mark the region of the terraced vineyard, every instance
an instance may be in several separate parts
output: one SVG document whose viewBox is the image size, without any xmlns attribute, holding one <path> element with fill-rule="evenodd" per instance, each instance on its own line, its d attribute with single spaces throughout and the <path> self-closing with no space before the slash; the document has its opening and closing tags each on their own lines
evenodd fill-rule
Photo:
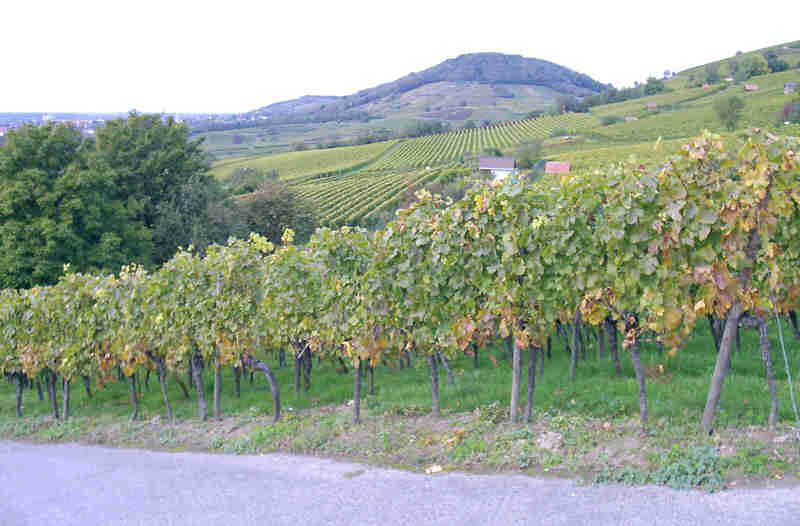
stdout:
<svg viewBox="0 0 800 526">
<path fill-rule="evenodd" d="M 672 139 L 674 140 L 650 141 L 637 144 L 628 144 L 605 146 L 589 146 L 581 150 L 567 150 L 560 152 L 548 152 L 547 157 L 557 160 L 571 162 L 571 171 L 580 173 L 598 170 L 604 171 L 611 165 L 623 161 L 630 161 L 650 167 L 662 162 L 679 151 L 682 146 L 686 143 L 686 139 Z"/>
<path fill-rule="evenodd" d="M 551 135 L 552 131 L 560 128 L 571 132 L 585 130 L 600 123 L 595 117 L 587 114 L 564 114 L 509 122 L 498 125 L 458 131 L 421 137 L 405 141 L 369 168 L 374 169 L 396 170 L 401 169 L 415 169 L 460 159 L 467 154 L 477 154 L 488 148 L 504 149 L 534 139 L 542 139 Z"/>
<path fill-rule="evenodd" d="M 212 165 L 211 173 L 221 180 L 228 179 L 237 167 L 249 167 L 264 170 L 277 170 L 283 180 L 341 170 L 351 170 L 370 162 L 376 159 L 394 145 L 396 141 L 386 141 L 367 145 L 285 153 L 274 155 L 248 157 L 220 161 Z"/>
<path fill-rule="evenodd" d="M 707 89 L 699 88 L 691 88 L 681 89 L 671 92 L 620 102 L 593 107 L 591 113 L 600 117 L 607 116 L 616 116 L 621 118 L 627 116 L 637 116 L 647 113 L 647 105 L 654 102 L 659 108 L 661 107 L 699 98 L 711 93 L 715 87 Z"/>
<path fill-rule="evenodd" d="M 395 206 L 401 202 L 410 185 L 420 187 L 435 180 L 447 170 L 456 167 L 452 164 L 434 169 L 422 169 L 410 172 L 362 171 L 344 175 L 327 177 L 295 185 L 300 196 L 308 199 L 317 205 L 323 224 L 333 226 L 360 223 L 369 223 L 379 212 Z"/>
</svg>

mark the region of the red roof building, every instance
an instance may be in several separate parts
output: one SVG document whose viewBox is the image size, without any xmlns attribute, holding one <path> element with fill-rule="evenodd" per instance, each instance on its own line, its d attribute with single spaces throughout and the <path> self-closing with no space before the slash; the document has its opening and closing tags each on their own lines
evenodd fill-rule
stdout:
<svg viewBox="0 0 800 526">
<path fill-rule="evenodd" d="M 548 161 L 545 165 L 545 174 L 558 173 L 569 173 L 570 169 L 570 162 L 552 161 Z"/>
</svg>

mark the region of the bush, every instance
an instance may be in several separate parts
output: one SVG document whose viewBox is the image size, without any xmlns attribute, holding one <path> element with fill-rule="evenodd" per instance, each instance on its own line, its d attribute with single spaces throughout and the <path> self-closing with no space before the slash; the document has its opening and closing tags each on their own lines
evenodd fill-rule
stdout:
<svg viewBox="0 0 800 526">
<path fill-rule="evenodd" d="M 524 170 L 527 169 L 531 169 L 541 157 L 542 145 L 540 141 L 531 141 L 520 145 L 517 149 L 516 153 L 517 163 L 517 167 Z"/>
<path fill-rule="evenodd" d="M 728 97 L 719 99 L 712 105 L 719 118 L 729 131 L 733 131 L 736 127 L 741 117 L 742 112 L 744 108 L 744 101 L 739 97 L 735 95 L 732 95 Z"/>
<path fill-rule="evenodd" d="M 651 476 L 653 482 L 676 489 L 683 489 L 700 488 L 712 492 L 723 489 L 724 485 L 719 462 L 719 454 L 713 446 L 707 445 L 691 445 L 687 450 L 683 450 L 676 444 L 672 449 L 661 457 L 661 468 L 654 472 Z"/>
<path fill-rule="evenodd" d="M 276 245 L 281 244 L 281 237 L 286 228 L 291 228 L 295 233 L 295 242 L 300 245 L 307 241 L 318 225 L 318 218 L 313 203 L 300 197 L 295 190 L 281 183 L 269 182 L 258 187 L 255 191 L 241 198 L 239 204 L 244 210 L 244 215 L 248 231 L 263 235 Z"/>
</svg>

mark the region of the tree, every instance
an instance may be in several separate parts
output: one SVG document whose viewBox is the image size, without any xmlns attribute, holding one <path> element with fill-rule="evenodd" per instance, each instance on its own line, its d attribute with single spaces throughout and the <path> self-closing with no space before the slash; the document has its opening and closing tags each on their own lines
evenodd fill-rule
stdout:
<svg viewBox="0 0 800 526">
<path fill-rule="evenodd" d="M 79 131 L 70 126 L 48 124 L 40 127 L 25 126 L 8 134 L 8 144 L 0 153 L 0 287 L 28 288 L 34 285 L 54 283 L 62 273 L 65 263 L 80 272 L 107 272 L 132 261 L 151 263 L 152 247 L 151 232 L 138 221 L 143 199 L 120 192 L 117 174 L 106 166 L 99 167 L 90 161 L 94 151 L 92 140 L 83 140 Z"/>
<path fill-rule="evenodd" d="M 107 122 L 104 128 L 98 131 L 96 147 L 89 156 L 88 163 L 90 168 L 106 175 L 113 190 L 113 198 L 125 202 L 134 214 L 133 219 L 148 231 L 162 231 L 166 228 L 158 225 L 160 220 L 165 219 L 163 202 L 176 202 L 190 180 L 194 186 L 213 184 L 205 154 L 200 148 L 201 140 L 192 141 L 188 139 L 189 131 L 185 124 L 176 122 L 170 117 L 164 122 L 159 115 L 142 115 L 132 112 L 124 120 L 120 118 Z M 171 244 L 169 236 L 160 236 L 154 248 L 158 257 L 152 258 L 153 263 L 160 264 L 173 253 L 176 246 Z M 192 223 L 196 211 L 189 208 L 173 207 L 173 211 L 186 210 L 187 216 L 180 220 L 186 223 Z M 147 258 L 137 258 L 137 262 L 151 261 L 151 253 L 147 252 Z"/>
<path fill-rule="evenodd" d="M 261 234 L 274 244 L 279 245 L 283 234 L 286 229 L 291 229 L 295 232 L 294 241 L 301 244 L 308 240 L 318 225 L 318 220 L 313 204 L 299 196 L 292 188 L 280 183 L 269 183 L 261 186 L 254 192 L 240 197 L 238 203 L 242 207 L 247 231 Z"/>
<path fill-rule="evenodd" d="M 558 114 L 569 112 L 574 112 L 579 113 L 588 111 L 588 104 L 585 102 L 572 95 L 562 95 L 556 98 L 555 103 L 554 112 Z"/>
<path fill-rule="evenodd" d="M 516 155 L 516 159 L 517 167 L 521 169 L 531 169 L 540 158 L 542 147 L 541 141 L 531 141 L 522 144 L 517 148 Z"/>
<path fill-rule="evenodd" d="M 706 80 L 709 83 L 715 83 L 720 81 L 719 67 L 719 63 L 712 63 L 706 65 L 704 69 L 705 70 Z"/>
<path fill-rule="evenodd" d="M 647 78 L 647 82 L 644 87 L 644 95 L 654 95 L 661 92 L 665 91 L 665 87 L 663 79 L 657 79 L 654 77 Z"/>
<path fill-rule="evenodd" d="M 729 131 L 733 131 L 736 127 L 741 117 L 744 107 L 744 103 L 742 99 L 735 95 L 733 95 L 726 98 L 719 99 L 714 103 L 713 107 L 719 118 Z"/>
<path fill-rule="evenodd" d="M 171 192 L 169 198 L 161 201 L 157 207 L 157 220 L 153 228 L 155 261 L 162 262 L 169 259 L 182 247 L 193 246 L 202 253 L 211 243 L 224 244 L 229 237 L 245 238 L 248 231 L 243 211 L 233 200 L 228 199 L 216 180 L 197 174 Z"/>
<path fill-rule="evenodd" d="M 764 74 L 769 73 L 769 66 L 767 61 L 762 55 L 754 55 L 745 60 L 742 68 L 747 78 Z"/>
<path fill-rule="evenodd" d="M 776 57 L 768 60 L 768 67 L 771 72 L 775 73 L 785 71 L 789 69 L 789 65 L 787 61 Z"/>
</svg>

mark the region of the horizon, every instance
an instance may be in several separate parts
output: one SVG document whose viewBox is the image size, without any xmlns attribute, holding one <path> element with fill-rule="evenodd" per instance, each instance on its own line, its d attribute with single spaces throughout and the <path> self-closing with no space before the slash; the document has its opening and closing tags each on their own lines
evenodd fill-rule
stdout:
<svg viewBox="0 0 800 526">
<path fill-rule="evenodd" d="M 0 113 L 126 113 L 135 108 L 139 113 L 218 114 L 243 113 L 305 95 L 342 96 L 395 80 L 464 54 L 490 52 L 547 60 L 620 89 L 670 70 L 676 72 L 735 55 L 796 40 L 798 36 L 791 17 L 774 16 L 788 2 L 771 5 L 770 13 L 721 12 L 718 6 L 675 1 L 666 13 L 643 14 L 637 2 L 617 2 L 613 13 L 599 5 L 514 7 L 514 16 L 464 4 L 454 6 L 413 1 L 391 11 L 377 13 L 371 3 L 360 1 L 315 5 L 252 6 L 245 2 L 230 2 L 224 11 L 182 1 L 165 4 L 146 0 L 123 18 L 108 5 L 94 0 L 77 6 L 34 1 L 5 8 L 14 24 L 7 29 L 9 43 L 25 42 L 4 56 L 3 81 L 0 85 Z M 97 46 L 85 47 L 86 35 L 96 35 Z M 106 28 L 111 24 L 120 38 L 112 38 Z"/>
</svg>

